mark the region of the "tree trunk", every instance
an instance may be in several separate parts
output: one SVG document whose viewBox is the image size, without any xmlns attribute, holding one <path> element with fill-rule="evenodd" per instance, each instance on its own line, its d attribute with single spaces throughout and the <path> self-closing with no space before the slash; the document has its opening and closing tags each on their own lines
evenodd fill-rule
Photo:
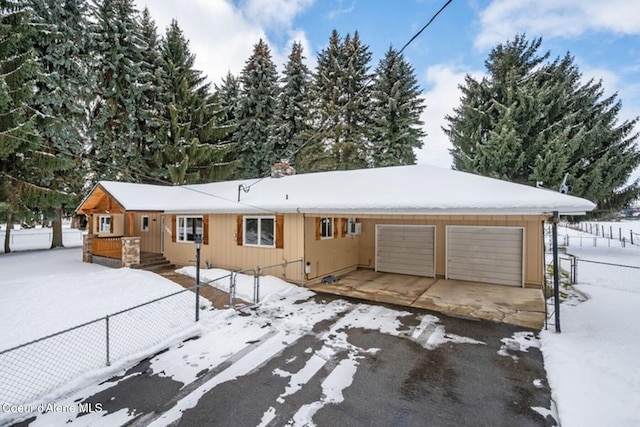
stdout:
<svg viewBox="0 0 640 427">
<path fill-rule="evenodd" d="M 62 209 L 63 208 L 59 207 L 54 208 L 55 214 L 55 218 L 52 222 L 52 236 L 51 249 L 59 247 L 64 247 L 63 243 L 62 230 Z"/>
<path fill-rule="evenodd" d="M 13 227 L 13 223 L 12 212 L 8 210 L 6 217 L 6 229 L 4 245 L 4 253 L 9 253 L 11 252 L 10 245 L 10 234 Z"/>
</svg>

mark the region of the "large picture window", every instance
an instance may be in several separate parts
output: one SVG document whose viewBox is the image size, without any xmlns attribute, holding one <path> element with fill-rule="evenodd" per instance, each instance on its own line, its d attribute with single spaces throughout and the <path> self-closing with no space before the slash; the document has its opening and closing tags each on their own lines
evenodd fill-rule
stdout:
<svg viewBox="0 0 640 427">
<path fill-rule="evenodd" d="M 244 216 L 244 228 L 243 232 L 244 240 L 244 245 L 253 246 L 275 247 L 275 217 L 254 217 Z"/>
<path fill-rule="evenodd" d="M 195 241 L 195 236 L 198 234 L 204 237 L 203 234 L 203 218 L 200 216 L 179 216 L 177 226 L 177 242 L 191 242 Z"/>
</svg>

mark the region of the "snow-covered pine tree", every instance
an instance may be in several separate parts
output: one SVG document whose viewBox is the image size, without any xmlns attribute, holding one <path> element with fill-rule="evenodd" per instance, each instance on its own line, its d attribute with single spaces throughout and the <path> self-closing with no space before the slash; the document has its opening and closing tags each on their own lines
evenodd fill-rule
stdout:
<svg viewBox="0 0 640 427">
<path fill-rule="evenodd" d="M 151 17 L 149 10 L 145 6 L 141 15 L 141 36 L 146 48 L 142 52 L 141 72 L 139 76 L 142 90 L 141 98 L 142 114 L 137 118 L 141 136 L 140 145 L 140 152 L 143 157 L 148 176 L 141 176 L 139 181 L 152 183 L 165 182 L 170 179 L 167 170 L 158 163 L 159 154 L 163 148 L 163 136 L 166 135 L 168 123 L 163 118 L 163 113 L 168 102 L 167 89 L 167 78 L 160 50 L 160 39 L 155 21 Z"/>
<path fill-rule="evenodd" d="M 85 2 L 78 0 L 29 0 L 29 5 L 37 33 L 34 46 L 36 58 L 40 71 L 31 105 L 39 113 L 36 117 L 36 126 L 44 144 L 43 150 L 56 158 L 59 167 L 47 174 L 39 177 L 39 185 L 54 190 L 57 196 L 48 198 L 47 205 L 42 204 L 35 206 L 46 216 L 52 216 L 52 248 L 63 246 L 62 237 L 62 216 L 71 213 L 85 190 L 85 176 L 87 172 L 84 162 L 84 152 L 86 128 L 86 115 L 93 90 L 88 71 L 87 6 Z"/>
<path fill-rule="evenodd" d="M 317 65 L 312 77 L 310 92 L 309 114 L 311 118 L 312 131 L 304 145 L 296 154 L 294 162 L 297 170 L 301 172 L 310 172 L 336 169 L 335 163 L 329 147 L 336 143 L 345 126 L 340 115 L 341 107 L 344 102 L 341 98 L 342 94 L 344 54 L 341 37 L 335 28 L 330 36 L 328 46 L 317 53 Z"/>
<path fill-rule="evenodd" d="M 241 92 L 240 79 L 232 74 L 233 73 L 229 72 L 223 77 L 220 85 L 215 85 L 215 94 L 225 112 L 223 119 L 230 124 L 236 123 L 237 118 L 237 111 L 239 106 L 240 92 Z M 231 138 L 232 134 L 226 136 Z"/>
<path fill-rule="evenodd" d="M 369 73 L 371 54 L 367 46 L 361 43 L 359 35 L 356 31 L 353 37 L 348 34 L 343 41 L 335 29 L 330 37 L 328 47 L 318 53 L 318 60 L 311 89 L 314 138 L 300 153 L 298 162 L 303 164 L 305 170 L 354 169 L 365 167 L 370 163 L 370 149 L 366 133 L 371 123 L 370 99 L 371 95 L 371 77 Z"/>
<path fill-rule="evenodd" d="M 272 143 L 275 159 L 293 161 L 292 157 L 304 143 L 304 139 L 309 130 L 309 100 L 310 72 L 308 68 L 303 62 L 303 48 L 300 42 L 294 42 L 283 72 L 282 80 L 283 86 L 278 98 L 277 110 L 275 118 L 275 130 Z"/>
<path fill-rule="evenodd" d="M 220 140 L 221 146 L 228 147 L 228 152 L 223 158 L 229 180 L 240 176 L 241 160 L 237 152 L 239 145 L 236 139 L 235 132 L 237 128 L 238 119 L 237 121 L 241 90 L 240 79 L 228 71 L 227 75 L 223 77 L 220 85 L 215 85 L 214 95 L 222 110 L 221 122 L 227 127 L 228 131 Z"/>
<path fill-rule="evenodd" d="M 241 74 L 240 80 L 242 85 L 240 101 L 237 113 L 238 125 L 235 135 L 239 148 L 241 161 L 242 177 L 262 177 L 268 174 L 272 165 L 276 159 L 273 147 L 271 145 L 275 129 L 273 124 L 276 112 L 277 100 L 279 91 L 276 67 L 272 60 L 270 50 L 266 42 L 261 39 L 254 47 L 252 54 L 246 62 Z"/>
<path fill-rule="evenodd" d="M 7 226 L 4 244 L 4 253 L 10 252 L 11 231 L 15 221 L 31 216 L 33 206 L 49 204 L 53 198 L 58 196 L 57 192 L 41 185 L 43 178 L 62 166 L 55 156 L 50 154 L 36 128 L 36 112 L 30 107 L 36 88 L 36 82 L 40 72 L 35 61 L 34 40 L 37 34 L 25 1 L 0 1 L 0 211 Z"/>
<path fill-rule="evenodd" d="M 218 142 L 231 129 L 221 122 L 225 111 L 209 93 L 210 86 L 202 72 L 194 68 L 195 56 L 189 49 L 189 44 L 176 20 L 172 20 L 161 43 L 162 65 L 166 78 L 164 116 L 166 127 L 165 133 L 161 137 L 161 148 L 158 159 L 174 184 L 195 183 L 227 178 L 230 168 L 225 159 L 229 154 L 230 146 Z"/>
<path fill-rule="evenodd" d="M 94 0 L 93 19 L 97 22 L 94 29 L 95 41 L 95 58 L 92 71 L 97 77 L 97 95 L 91 117 L 92 121 L 90 134 L 91 140 L 90 161 L 94 172 L 93 181 L 104 179 L 130 181 L 137 181 L 148 172 L 140 147 L 144 146 L 145 138 L 140 129 L 139 118 L 150 114 L 144 108 L 143 95 L 144 83 L 141 77 L 142 72 L 143 52 L 148 47 L 144 44 L 137 10 L 132 0 Z"/>
<path fill-rule="evenodd" d="M 548 63 L 549 53 L 538 54 L 542 41 L 538 38 L 530 42 L 521 34 L 514 39 L 493 49 L 485 63 L 489 75 L 479 81 L 466 75 L 461 104 L 447 120 L 449 125 L 445 129 L 454 147 L 451 151 L 456 169 L 533 185 L 537 181 L 543 181 L 548 188 L 558 188 L 566 173 L 571 193 L 597 202 L 601 210 L 617 210 L 627 205 L 640 194 L 639 182 L 626 184 L 631 173 L 640 163 L 640 152 L 637 145 L 638 134 L 633 132 L 637 119 L 620 122 L 617 118 L 622 105 L 615 94 L 604 98 L 602 82 L 584 81 L 570 54 Z"/>
<path fill-rule="evenodd" d="M 414 148 L 422 148 L 425 134 L 422 128 L 423 124 L 420 117 L 425 106 L 413 67 L 394 49 L 390 48 L 375 70 L 375 79 L 372 89 L 372 109 L 373 123 L 370 129 L 369 137 L 372 148 L 372 160 L 375 167 L 415 164 L 416 160 Z"/>
<path fill-rule="evenodd" d="M 370 165 L 370 146 L 367 134 L 372 123 L 371 116 L 371 84 L 372 76 L 369 72 L 372 55 L 368 46 L 361 42 L 358 31 L 351 37 L 348 33 L 344 40 L 343 48 L 345 61 L 344 66 L 343 87 L 345 103 L 342 112 L 346 126 L 345 131 L 338 142 L 332 148 L 337 169 L 357 169 Z"/>
</svg>

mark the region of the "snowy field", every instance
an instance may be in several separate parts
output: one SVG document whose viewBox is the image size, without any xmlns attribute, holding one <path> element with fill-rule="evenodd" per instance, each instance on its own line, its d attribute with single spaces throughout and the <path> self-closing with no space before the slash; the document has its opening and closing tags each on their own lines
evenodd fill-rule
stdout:
<svg viewBox="0 0 640 427">
<path fill-rule="evenodd" d="M 618 240 L 621 236 L 625 237 L 627 241 L 630 241 L 631 233 L 634 235 L 634 243 L 640 246 L 640 220 L 623 220 L 621 221 L 615 221 L 607 222 L 603 221 L 599 222 L 586 222 L 578 224 L 578 226 L 581 230 L 595 235 L 597 232 L 597 236 L 610 237 Z"/>
<path fill-rule="evenodd" d="M 541 332 L 542 351 L 553 397 L 556 403 L 560 421 L 563 427 L 598 426 L 640 426 L 640 372 L 638 365 L 640 354 L 640 270 L 579 262 L 577 291 L 587 297 L 586 301 L 580 302 L 581 296 L 562 305 L 561 316 L 562 334 L 549 331 Z M 640 247 L 628 245 L 624 248 L 620 247 L 569 246 L 566 252 L 580 258 L 602 262 L 640 266 Z M 559 227 L 560 238 L 566 233 L 574 237 L 587 235 L 576 231 Z"/>
<path fill-rule="evenodd" d="M 81 262 L 81 248 L 47 250 L 0 254 L 0 269 L 2 276 L 0 299 L 0 352 L 87 322 L 92 322 L 82 327 L 4 354 L 0 354 L 0 376 L 5 384 L 11 384 L 16 386 L 0 388 L 0 403 L 18 403 L 28 401 L 48 392 L 61 392 L 59 388 L 71 379 L 84 375 L 80 382 L 96 380 L 91 370 L 98 369 L 97 375 L 105 376 L 99 369 L 106 366 L 106 321 L 103 317 L 148 301 L 182 291 L 182 287 L 160 276 L 146 271 L 127 269 L 113 269 Z M 202 332 L 194 326 L 195 300 L 192 292 L 186 291 L 152 304 L 112 316 L 109 322 L 109 372 L 114 372 L 153 351 L 162 350 L 169 338 L 176 342 Z M 27 377 L 34 371 L 49 373 L 34 377 L 24 386 Z"/>
<path fill-rule="evenodd" d="M 183 411 L 196 405 L 201 396 L 216 386 L 247 374 L 312 330 L 317 323 L 343 313 L 345 317 L 323 338 L 327 344 L 299 373 L 280 372 L 282 376 L 290 377 L 290 384 L 282 398 L 294 393 L 330 359 L 336 348 L 348 348 L 349 356 L 338 363 L 334 371 L 322 385 L 324 398 L 300 409 L 291 425 L 313 425 L 312 417 L 322 406 L 341 401 L 357 370 L 359 354 L 364 350 L 347 343 L 340 327 L 362 327 L 418 341 L 426 350 L 446 343 L 483 344 L 447 332 L 436 316 L 422 315 L 421 324 L 409 334 L 399 331 L 398 320 L 405 312 L 367 304 L 354 304 L 339 300 L 324 304 L 314 302 L 311 291 L 269 277 L 261 279 L 261 304 L 258 316 L 240 316 L 232 310 L 205 311 L 198 326 L 191 322 L 164 330 L 164 340 L 129 353 L 111 367 L 104 367 L 102 353 L 100 368 L 87 368 L 71 382 L 53 389 L 39 401 L 54 400 L 56 404 L 69 406 L 106 388 L 99 382 L 167 346 L 172 348 L 150 360 L 152 369 L 185 384 L 194 381 L 203 369 L 211 369 L 245 348 L 248 342 L 262 340 L 259 352 L 252 352 L 181 399 L 175 407 L 155 421 L 153 425 L 167 425 L 179 419 Z M 542 330 L 540 342 L 531 337 L 526 340 L 529 346 L 541 346 L 549 381 L 561 424 L 565 426 L 639 426 L 640 375 L 636 362 L 640 359 L 640 292 L 622 291 L 609 286 L 604 281 L 628 280 L 629 274 L 597 269 L 582 272 L 577 290 L 589 297 L 584 303 L 575 298 L 562 305 L 562 334 Z M 88 321 L 140 302 L 180 290 L 179 286 L 151 273 L 126 269 L 115 270 L 81 262 L 80 248 L 0 255 L 0 270 L 4 273 L 0 301 L 0 350 L 79 323 Z M 105 415 L 98 412 L 82 415 L 50 412 L 40 416 L 30 425 L 121 425 L 131 421 L 137 414 L 124 410 Z M 589 259 L 628 264 L 640 258 L 640 247 L 621 248 L 596 247 L 568 248 L 569 252 Z M 252 277 L 239 276 L 236 296 L 249 300 L 253 297 Z M 201 279 L 210 280 L 228 274 L 226 270 L 202 270 Z M 194 307 L 192 297 L 183 304 L 176 304 L 189 320 Z M 70 364 L 55 351 L 46 362 L 51 366 Z M 145 313 L 154 319 L 132 319 L 134 324 L 153 325 L 162 314 Z M 277 416 L 276 409 L 264 413 L 262 425 L 266 425 Z M 16 415 L 0 412 L 0 425 Z M 223 289 L 228 288 L 228 279 L 212 283 Z M 185 337 L 201 334 L 200 340 L 182 342 Z M 578 236 L 579 232 L 560 227 L 560 232 Z M 183 268 L 182 274 L 194 275 L 194 268 Z M 519 341 L 515 336 L 504 341 Z M 543 412 L 553 409 L 535 408 Z M 38 372 L 51 370 L 43 367 Z M 0 374 L 5 379 L 6 371 Z"/>
<path fill-rule="evenodd" d="M 10 235 L 10 247 L 12 251 L 21 251 L 43 249 L 48 249 L 51 247 L 52 233 L 52 228 L 34 228 L 32 229 L 12 229 Z M 63 226 L 63 245 L 66 247 L 75 247 L 82 246 L 82 236 L 85 232 L 78 230 Z M 4 253 L 4 243 L 6 232 L 6 225 L 0 226 L 0 253 Z"/>
</svg>

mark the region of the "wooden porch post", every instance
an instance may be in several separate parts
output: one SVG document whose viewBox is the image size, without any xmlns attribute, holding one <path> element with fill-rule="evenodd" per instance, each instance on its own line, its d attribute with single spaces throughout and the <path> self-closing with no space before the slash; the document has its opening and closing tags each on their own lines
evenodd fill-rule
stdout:
<svg viewBox="0 0 640 427">
<path fill-rule="evenodd" d="M 134 235 L 134 216 L 132 212 L 128 212 L 128 235 L 129 237 L 133 237 Z"/>
</svg>

